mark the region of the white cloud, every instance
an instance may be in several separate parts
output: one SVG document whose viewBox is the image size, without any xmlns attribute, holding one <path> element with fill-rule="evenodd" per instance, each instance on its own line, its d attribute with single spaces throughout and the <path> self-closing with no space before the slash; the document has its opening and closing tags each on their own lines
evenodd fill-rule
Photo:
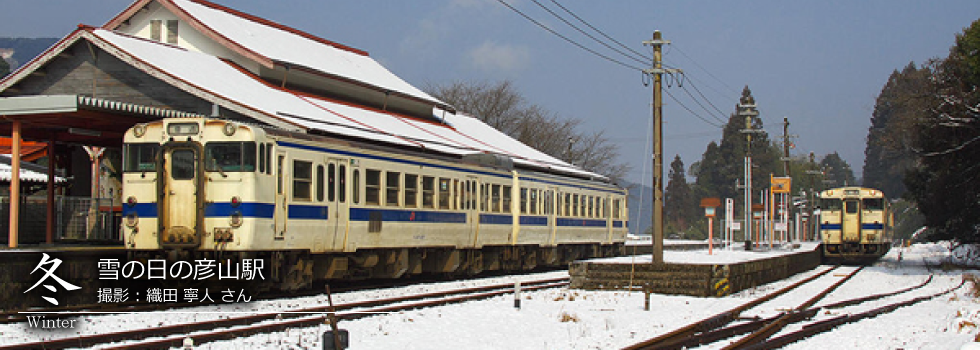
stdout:
<svg viewBox="0 0 980 350">
<path fill-rule="evenodd" d="M 468 63 L 474 67 L 486 71 L 492 71 L 511 72 L 521 70 L 527 66 L 530 61 L 530 50 L 524 46 L 517 46 L 497 43 L 488 41 L 469 51 L 465 57 Z"/>
</svg>

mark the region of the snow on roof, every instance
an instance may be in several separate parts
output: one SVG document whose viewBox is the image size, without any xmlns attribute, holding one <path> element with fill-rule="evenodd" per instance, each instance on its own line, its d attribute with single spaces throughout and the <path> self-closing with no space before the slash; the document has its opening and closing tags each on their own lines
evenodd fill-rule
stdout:
<svg viewBox="0 0 980 350">
<path fill-rule="evenodd" d="M 23 182 L 35 182 L 46 183 L 48 180 L 47 174 L 29 169 L 23 166 L 20 169 L 20 180 Z M 9 182 L 12 180 L 12 173 L 11 156 L 4 154 L 0 156 L 0 181 Z M 62 177 L 56 176 L 55 178 L 56 183 L 61 183 L 66 181 L 66 179 Z"/>
<path fill-rule="evenodd" d="M 330 133 L 384 142 L 396 145 L 427 149 L 449 154 L 462 155 L 478 153 L 492 153 L 510 156 L 518 164 L 595 178 L 605 178 L 600 175 L 585 171 L 534 149 L 508 136 L 473 117 L 447 114 L 445 118 L 447 125 L 426 122 L 386 112 L 353 106 L 320 98 L 311 97 L 270 85 L 232 64 L 219 58 L 205 54 L 134 37 L 103 29 L 86 28 L 95 36 L 91 39 L 100 39 L 114 48 L 113 52 L 119 52 L 131 55 L 130 59 L 157 69 L 156 74 L 163 73 L 191 86 L 273 119 L 305 129 L 315 129 Z"/>
<path fill-rule="evenodd" d="M 260 56 L 264 62 L 269 60 L 307 68 L 331 75 L 355 81 L 433 103 L 444 107 L 448 107 L 445 103 L 429 95 L 398 77 L 369 56 L 366 52 L 355 49 L 323 39 L 301 31 L 202 0 L 158 0 L 176 6 L 194 21 L 198 22 L 222 38 L 218 41 L 228 45 L 236 45 Z M 109 22 L 114 23 L 117 19 Z"/>
</svg>

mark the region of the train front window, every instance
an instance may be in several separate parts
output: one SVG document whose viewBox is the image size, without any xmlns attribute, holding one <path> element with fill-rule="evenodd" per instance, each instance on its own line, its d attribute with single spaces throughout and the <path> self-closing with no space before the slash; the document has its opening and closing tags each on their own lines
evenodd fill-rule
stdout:
<svg viewBox="0 0 980 350">
<path fill-rule="evenodd" d="M 848 200 L 844 202 L 844 204 L 845 210 L 847 214 L 854 214 L 858 212 L 859 208 L 859 201 L 855 200 Z"/>
<path fill-rule="evenodd" d="M 884 198 L 866 198 L 862 200 L 862 205 L 865 210 L 884 210 Z"/>
<path fill-rule="evenodd" d="M 841 210 L 842 206 L 842 201 L 839 199 L 830 198 L 826 199 L 822 199 L 820 203 L 823 210 L 833 211 L 837 211 Z"/>
<path fill-rule="evenodd" d="M 195 153 L 193 150 L 182 149 L 178 150 L 174 150 L 171 154 L 171 177 L 175 180 L 190 180 L 195 178 L 196 161 Z"/>
<path fill-rule="evenodd" d="M 124 156 L 125 160 L 123 170 L 125 172 L 139 172 L 156 171 L 156 157 L 161 145 L 154 143 L 134 143 L 125 145 L 124 152 Z"/>
<path fill-rule="evenodd" d="M 210 142 L 205 147 L 205 170 L 210 171 L 235 172 L 253 172 L 256 168 L 256 144 L 253 142 Z"/>
</svg>

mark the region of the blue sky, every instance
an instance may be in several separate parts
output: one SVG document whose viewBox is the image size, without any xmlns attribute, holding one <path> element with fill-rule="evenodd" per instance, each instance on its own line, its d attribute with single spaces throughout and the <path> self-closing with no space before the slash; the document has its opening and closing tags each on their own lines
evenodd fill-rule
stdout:
<svg viewBox="0 0 980 350">
<path fill-rule="evenodd" d="M 865 140 L 875 99 L 891 72 L 908 64 L 946 56 L 956 34 L 980 16 L 980 0 L 917 1 L 913 0 L 844 1 L 562 1 L 558 2 L 615 39 L 640 52 L 650 52 L 640 44 L 659 29 L 673 44 L 665 50 L 665 63 L 685 70 L 689 80 L 687 93 L 675 85 L 667 90 L 683 104 L 713 123 L 733 112 L 743 85 L 751 87 L 770 138 L 781 136 L 783 116 L 790 118 L 790 133 L 798 135 L 794 154 L 839 152 L 857 173 L 863 165 Z M 452 82 L 513 80 L 529 101 L 565 117 L 582 119 L 585 131 L 602 131 L 621 148 L 622 161 L 634 165 L 628 179 L 639 182 L 646 153 L 651 88 L 643 86 L 640 73 L 592 55 L 539 28 L 494 0 L 388 1 L 241 0 L 218 3 L 364 50 L 409 82 L 419 86 Z M 63 37 L 81 23 L 99 26 L 132 3 L 126 0 L 44 0 L 40 1 L 0 0 L 0 37 Z M 665 162 L 680 154 L 686 166 L 698 160 L 710 140 L 720 140 L 721 130 L 697 118 L 672 99 L 665 98 Z M 640 65 L 582 36 L 528 0 L 504 0 L 523 12 L 583 45 L 634 66 Z M 551 0 L 537 0 L 561 13 Z M 690 91 L 708 111 L 687 95 Z M 703 102 L 698 89 L 711 103 Z"/>
</svg>

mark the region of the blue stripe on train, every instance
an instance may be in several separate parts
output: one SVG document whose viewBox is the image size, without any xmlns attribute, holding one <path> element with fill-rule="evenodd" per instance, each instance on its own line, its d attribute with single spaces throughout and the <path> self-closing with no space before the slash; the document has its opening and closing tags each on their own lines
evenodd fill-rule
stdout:
<svg viewBox="0 0 980 350">
<path fill-rule="evenodd" d="M 232 206 L 230 202 L 216 202 L 208 204 L 205 208 L 205 217 L 225 217 L 230 216 L 233 212 L 237 211 L 241 212 L 242 216 L 248 218 L 273 218 L 275 205 L 268 203 L 241 203 L 237 208 Z"/>
<path fill-rule="evenodd" d="M 391 222 L 425 222 L 448 223 L 466 223 L 466 213 L 448 212 L 418 211 L 410 210 L 383 209 L 364 208 L 350 208 L 350 221 L 369 221 L 372 213 L 380 213 L 382 221 Z"/>
<path fill-rule="evenodd" d="M 328 206 L 310 205 L 289 205 L 288 216 L 289 219 L 313 219 L 328 220 Z"/>
<path fill-rule="evenodd" d="M 548 226 L 548 218 L 541 216 L 521 216 L 519 221 L 521 226 Z"/>
<path fill-rule="evenodd" d="M 866 230 L 884 230 L 884 225 L 880 223 L 865 223 L 861 225 L 861 229 Z M 827 223 L 819 225 L 821 230 L 841 230 L 843 225 L 839 224 L 825 224 Z"/>
<path fill-rule="evenodd" d="M 488 214 L 480 214 L 480 224 L 491 224 L 510 225 L 513 223 L 513 219 L 512 215 Z"/>
<path fill-rule="evenodd" d="M 582 227 L 606 227 L 606 220 L 575 219 L 577 218 L 558 218 L 557 221 L 557 226 Z"/>
</svg>

